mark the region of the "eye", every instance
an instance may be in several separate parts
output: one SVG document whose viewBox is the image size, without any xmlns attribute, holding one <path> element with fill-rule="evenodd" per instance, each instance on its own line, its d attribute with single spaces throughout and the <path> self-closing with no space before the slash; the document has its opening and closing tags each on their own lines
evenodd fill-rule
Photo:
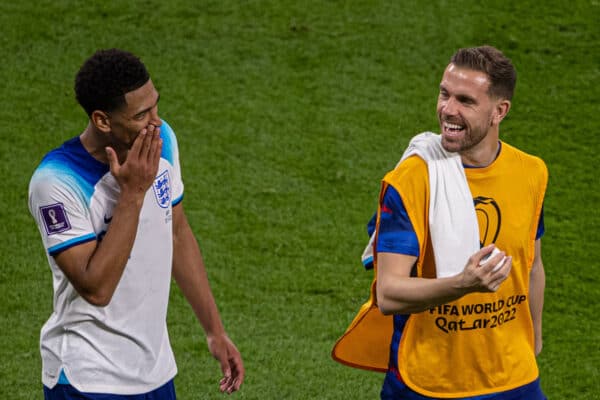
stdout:
<svg viewBox="0 0 600 400">
<path fill-rule="evenodd" d="M 142 120 L 145 117 L 146 113 L 147 112 L 141 112 L 143 113 L 136 114 L 134 117 L 134 119 L 140 121 L 138 120 Z"/>
</svg>

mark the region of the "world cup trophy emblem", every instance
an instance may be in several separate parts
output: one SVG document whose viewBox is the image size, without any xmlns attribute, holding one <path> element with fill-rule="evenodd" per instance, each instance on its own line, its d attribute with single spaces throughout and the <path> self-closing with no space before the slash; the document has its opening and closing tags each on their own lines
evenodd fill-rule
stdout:
<svg viewBox="0 0 600 400">
<path fill-rule="evenodd" d="M 501 214 L 499 206 L 495 200 L 487 197 L 480 196 L 473 199 L 480 231 L 480 246 L 483 247 L 496 241 L 500 231 L 501 225 Z"/>
</svg>

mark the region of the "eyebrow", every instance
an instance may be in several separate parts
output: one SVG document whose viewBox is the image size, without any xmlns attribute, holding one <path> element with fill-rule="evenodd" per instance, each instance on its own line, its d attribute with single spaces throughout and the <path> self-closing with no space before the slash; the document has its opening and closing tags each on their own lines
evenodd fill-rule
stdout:
<svg viewBox="0 0 600 400">
<path fill-rule="evenodd" d="M 460 94 L 455 94 L 455 96 L 459 101 L 463 102 L 467 101 L 472 103 L 476 103 L 476 99 L 475 98 L 465 94 L 462 94 L 458 93 Z M 441 92 L 449 93 L 448 92 L 448 91 L 444 85 L 440 84 L 440 86 L 439 87 Z"/>
</svg>

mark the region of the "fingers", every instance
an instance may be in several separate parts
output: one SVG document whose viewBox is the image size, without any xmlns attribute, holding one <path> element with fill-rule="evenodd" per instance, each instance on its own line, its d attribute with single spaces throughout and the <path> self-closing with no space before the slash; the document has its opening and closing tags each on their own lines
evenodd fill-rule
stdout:
<svg viewBox="0 0 600 400">
<path fill-rule="evenodd" d="M 137 137 L 131 150 L 133 154 L 137 154 L 141 162 L 147 163 L 151 166 L 157 166 L 159 162 L 162 148 L 162 140 L 160 137 L 160 128 L 153 125 L 148 125 L 148 127 L 143 129 Z M 138 147 L 134 149 L 137 144 Z"/>
<path fill-rule="evenodd" d="M 120 166 L 117 155 L 113 148 L 109 147 L 106 147 L 105 149 L 109 164 L 109 166 L 110 170 L 113 175 L 118 175 L 118 173 Z"/>
<path fill-rule="evenodd" d="M 512 257 L 506 256 L 505 252 L 501 251 L 492 244 L 481 249 L 472 255 L 466 268 L 467 282 L 470 282 L 471 287 L 476 288 L 475 291 L 486 292 L 493 292 L 497 291 L 502 283 L 509 277 L 512 266 Z"/>
<path fill-rule="evenodd" d="M 238 390 L 241 386 L 244 380 L 245 372 L 241 358 L 241 356 L 237 352 L 234 356 L 229 358 L 230 370 L 231 373 L 229 377 L 224 377 L 221 381 L 221 391 L 228 393 L 232 393 Z"/>
<path fill-rule="evenodd" d="M 242 364 L 236 365 L 236 361 L 233 359 L 229 359 L 230 367 L 224 375 L 224 377 L 219 381 L 220 391 L 229 394 L 239 390 L 243 382 L 245 373 Z"/>
<path fill-rule="evenodd" d="M 495 248 L 495 244 L 491 244 L 482 248 L 472 256 L 473 261 L 475 265 L 483 265 L 487 260 L 493 252 Z"/>
<path fill-rule="evenodd" d="M 217 347 L 220 347 L 219 351 L 215 348 L 215 356 L 218 360 L 220 364 L 223 377 L 220 381 L 219 384 L 220 391 L 226 393 L 230 394 L 238 390 L 241 386 L 244 380 L 245 372 L 240 353 L 232 342 L 227 338 Z"/>
<path fill-rule="evenodd" d="M 220 381 L 219 383 L 219 387 L 221 392 L 231 393 L 232 379 L 233 381 L 231 371 L 227 362 L 221 364 L 221 369 L 223 373 L 223 377 Z"/>
<path fill-rule="evenodd" d="M 490 264 L 492 267 L 489 283 L 487 285 L 488 290 L 493 292 L 497 291 L 502 283 L 509 277 L 512 266 L 512 257 L 508 256 L 504 261 L 503 265 L 498 269 L 494 271 L 495 265 L 492 261 Z"/>
<path fill-rule="evenodd" d="M 160 137 L 160 127 L 155 127 L 151 133 L 149 130 L 149 134 L 152 133 L 151 141 L 149 146 L 148 155 L 148 161 L 153 165 L 157 165 L 160 159 L 162 148 L 162 140 Z M 154 127 L 151 124 L 150 127 Z"/>
<path fill-rule="evenodd" d="M 144 142 L 146 141 L 147 137 L 147 132 L 148 132 L 147 128 L 143 128 L 135 139 L 133 144 L 128 154 L 128 158 L 133 157 L 137 157 L 141 158 L 142 156 L 142 151 L 144 147 Z"/>
</svg>

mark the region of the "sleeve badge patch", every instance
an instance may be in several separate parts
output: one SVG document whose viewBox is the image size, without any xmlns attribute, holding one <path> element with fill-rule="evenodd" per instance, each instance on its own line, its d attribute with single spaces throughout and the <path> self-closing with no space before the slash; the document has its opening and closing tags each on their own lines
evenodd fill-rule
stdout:
<svg viewBox="0 0 600 400">
<path fill-rule="evenodd" d="M 49 235 L 60 233 L 71 229 L 71 226 L 67 217 L 64 207 L 63 203 L 58 203 L 50 205 L 40 207 L 40 212 L 45 225 L 46 233 Z"/>
</svg>

